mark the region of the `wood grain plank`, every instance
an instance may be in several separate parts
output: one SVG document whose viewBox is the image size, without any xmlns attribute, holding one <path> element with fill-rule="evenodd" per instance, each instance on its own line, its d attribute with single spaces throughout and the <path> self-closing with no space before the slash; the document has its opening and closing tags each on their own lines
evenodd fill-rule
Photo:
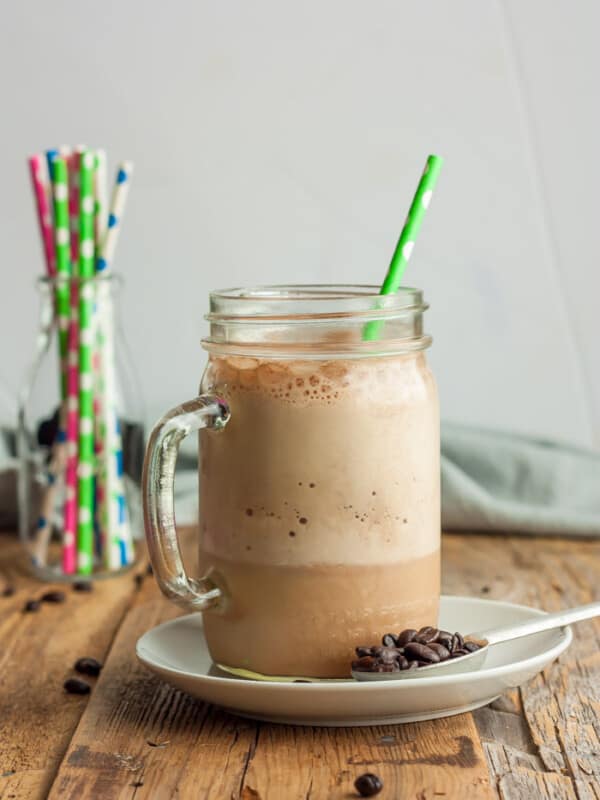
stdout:
<svg viewBox="0 0 600 800">
<path fill-rule="evenodd" d="M 518 695 L 507 696 L 474 714 L 484 746 L 493 780 L 500 797 L 575 797 L 580 800 L 600 794 L 600 622 L 594 620 L 574 626 L 574 644 L 561 658 L 519 691 Z M 445 539 L 444 562 L 451 591 L 473 593 L 482 588 L 481 575 L 487 575 L 486 596 L 530 604 L 550 611 L 591 601 L 600 595 L 600 543 L 537 537 L 449 537 Z M 459 567 L 466 557 L 470 564 L 465 570 Z"/>
<path fill-rule="evenodd" d="M 67 587 L 40 583 L 28 575 L 22 548 L 15 537 L 0 536 L 0 589 L 9 585 L 17 589 L 13 596 L 0 598 L 0 798 L 27 800 L 46 797 L 50 786 L 88 699 L 84 696 L 67 695 L 62 688 L 65 679 L 73 675 L 72 667 L 77 658 L 85 655 L 104 660 L 116 631 L 134 593 L 134 582 L 131 573 L 98 584 L 92 593 L 78 593 Z M 62 589 L 67 596 L 64 604 L 44 604 L 37 613 L 22 613 L 25 600 L 39 596 L 53 587 Z"/>
<path fill-rule="evenodd" d="M 146 630 L 182 613 L 162 597 L 153 581 L 146 580 L 116 638 L 107 662 L 58 773 L 50 798 L 71 797 L 110 800 L 114 798 L 165 800 L 175 796 L 228 798 L 238 796 L 248 757 L 254 747 L 256 725 L 236 718 L 204 704 L 168 686 L 149 673 L 135 658 L 135 642 Z"/>
<path fill-rule="evenodd" d="M 489 784 L 488 771 L 471 714 L 414 724 L 358 728 L 304 728 L 288 726 L 261 726 L 256 749 L 249 763 L 244 785 L 253 791 L 263 800 L 319 798 L 347 798 L 353 795 L 353 781 L 364 772 L 374 772 L 383 780 L 385 789 L 381 797 L 430 799 L 435 797 L 484 799 L 493 797 Z"/>
</svg>

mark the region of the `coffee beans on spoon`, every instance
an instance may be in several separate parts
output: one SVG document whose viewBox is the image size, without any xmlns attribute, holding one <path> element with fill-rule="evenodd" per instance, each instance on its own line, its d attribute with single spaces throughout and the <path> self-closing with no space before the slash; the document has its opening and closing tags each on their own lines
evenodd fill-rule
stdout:
<svg viewBox="0 0 600 800">
<path fill-rule="evenodd" d="M 351 663 L 353 671 L 388 673 L 398 672 L 438 663 L 465 655 L 480 649 L 480 645 L 472 641 L 466 641 L 460 633 L 451 633 L 428 625 L 419 630 L 407 629 L 397 634 L 388 633 L 383 636 L 381 646 L 361 646 L 356 648 L 357 659 Z"/>
</svg>

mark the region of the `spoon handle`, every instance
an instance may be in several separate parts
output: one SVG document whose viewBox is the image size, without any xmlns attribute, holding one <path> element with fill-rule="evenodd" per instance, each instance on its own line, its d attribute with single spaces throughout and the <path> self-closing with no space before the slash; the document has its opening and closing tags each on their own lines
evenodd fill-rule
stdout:
<svg viewBox="0 0 600 800">
<path fill-rule="evenodd" d="M 519 638 L 536 633 L 561 627 L 580 621 L 595 617 L 600 615 L 600 602 L 594 602 L 588 604 L 552 613 L 509 626 L 493 629 L 476 634 L 473 636 L 486 639 L 490 645 Z"/>
</svg>

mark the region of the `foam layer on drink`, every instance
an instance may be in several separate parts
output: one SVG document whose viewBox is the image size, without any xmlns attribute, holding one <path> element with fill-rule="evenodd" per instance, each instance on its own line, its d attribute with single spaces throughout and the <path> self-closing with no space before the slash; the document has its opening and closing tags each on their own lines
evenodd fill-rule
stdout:
<svg viewBox="0 0 600 800">
<path fill-rule="evenodd" d="M 202 388 L 223 395 L 231 406 L 231 419 L 223 433 L 201 432 L 201 529 L 204 552 L 246 562 L 293 565 L 308 564 L 377 564 L 422 556 L 439 548 L 439 433 L 437 395 L 434 382 L 421 354 L 407 356 L 319 362 L 262 362 L 255 359 L 218 358 L 211 361 Z"/>
</svg>

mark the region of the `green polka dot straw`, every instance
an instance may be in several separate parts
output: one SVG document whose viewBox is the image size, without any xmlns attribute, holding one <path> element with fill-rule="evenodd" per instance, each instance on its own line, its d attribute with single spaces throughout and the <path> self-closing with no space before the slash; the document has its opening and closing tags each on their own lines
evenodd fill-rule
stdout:
<svg viewBox="0 0 600 800">
<path fill-rule="evenodd" d="M 400 286 L 403 275 L 413 250 L 424 217 L 432 196 L 443 161 L 439 156 L 429 155 L 422 176 L 420 180 L 388 269 L 387 274 L 380 290 L 380 295 L 394 294 Z M 368 341 L 378 340 L 383 324 L 381 320 L 374 320 L 366 324 L 363 333 L 363 340 Z"/>
<path fill-rule="evenodd" d="M 85 574 L 91 573 L 93 568 L 94 533 L 94 469 L 95 465 L 94 442 L 94 416 L 93 393 L 94 382 L 92 368 L 93 338 L 94 286 L 91 280 L 95 275 L 94 256 L 94 173 L 95 157 L 93 152 L 86 150 L 81 153 L 80 167 L 79 228 L 79 276 L 80 280 L 79 319 L 80 332 L 79 349 L 79 430 L 78 453 L 79 460 L 78 485 L 78 572 Z"/>
<path fill-rule="evenodd" d="M 71 274 L 68 196 L 68 174 L 66 160 L 60 156 L 52 154 L 50 172 L 52 185 L 55 228 L 56 260 L 56 272 L 59 279 L 56 285 L 56 307 L 59 330 L 59 343 L 61 363 L 61 378 L 62 398 L 66 398 L 66 363 L 68 340 L 68 331 L 70 316 L 70 285 L 69 281 Z"/>
</svg>

